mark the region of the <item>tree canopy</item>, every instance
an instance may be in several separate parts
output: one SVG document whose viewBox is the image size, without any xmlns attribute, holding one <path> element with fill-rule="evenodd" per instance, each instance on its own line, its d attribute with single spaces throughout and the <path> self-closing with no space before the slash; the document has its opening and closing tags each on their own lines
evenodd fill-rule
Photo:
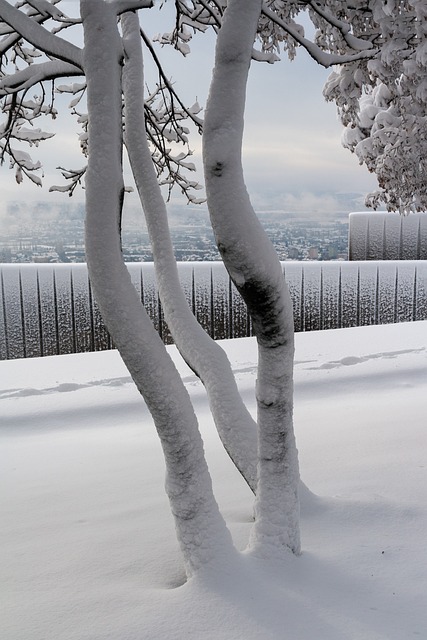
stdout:
<svg viewBox="0 0 427 640">
<path fill-rule="evenodd" d="M 367 197 L 367 203 L 375 208 L 383 202 L 389 210 L 405 211 L 426 209 L 426 121 L 427 81 L 426 7 L 422 0 L 354 1 L 319 0 L 315 1 L 265 0 L 262 4 L 252 55 L 254 60 L 275 63 L 282 54 L 292 59 L 302 46 L 319 65 L 334 68 L 324 88 L 325 99 L 335 102 L 344 127 L 343 144 L 358 156 L 360 162 L 378 176 L 379 190 Z M 52 135 L 34 126 L 41 115 L 56 116 L 54 97 L 46 84 L 48 80 L 83 75 L 81 50 L 63 33 L 79 25 L 80 19 L 66 17 L 59 1 L 37 0 L 15 3 L 0 1 L 1 106 L 5 118 L 0 128 L 2 159 L 8 158 L 16 170 L 16 179 L 19 183 L 25 175 L 39 185 L 42 165 L 14 143 L 25 141 L 32 147 Z M 160 181 L 170 187 L 176 183 L 193 203 L 204 200 L 194 191 L 201 187 L 188 173 L 195 167 L 188 159 L 189 148 L 176 152 L 176 143 L 188 144 L 188 120 L 201 132 L 202 122 L 198 103 L 188 106 L 180 99 L 179 90 L 169 79 L 169 70 L 162 69 L 153 43 L 142 28 L 141 36 L 158 69 L 158 83 L 145 99 L 146 130 Z M 184 55 L 189 54 L 192 38 L 196 32 L 220 29 L 227 4 L 226 0 L 176 0 L 176 21 L 157 38 L 162 45 L 171 44 Z M 71 107 L 82 129 L 80 142 L 83 153 L 87 154 L 87 119 L 84 105 L 85 81 L 71 84 L 57 84 L 54 91 L 72 93 Z M 53 188 L 72 193 L 85 171 L 63 168 L 62 173 L 68 183 Z M 116 0 L 112 3 L 119 17 L 125 10 L 151 7 L 151 2 Z M 37 98 L 28 92 L 39 86 Z"/>
</svg>

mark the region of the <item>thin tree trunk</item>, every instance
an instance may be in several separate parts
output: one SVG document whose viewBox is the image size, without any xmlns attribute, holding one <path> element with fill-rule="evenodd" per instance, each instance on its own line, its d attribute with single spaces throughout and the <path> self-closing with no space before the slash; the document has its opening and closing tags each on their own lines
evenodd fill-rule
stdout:
<svg viewBox="0 0 427 640">
<path fill-rule="evenodd" d="M 259 358 L 257 388 L 259 457 L 257 495 L 255 506 L 256 519 L 252 532 L 250 546 L 254 552 L 263 555 L 276 555 L 279 549 L 291 549 L 295 554 L 300 552 L 298 484 L 299 480 L 298 459 L 293 430 L 293 361 L 294 345 L 292 304 L 277 255 L 254 213 L 244 182 L 241 157 L 246 87 L 256 29 L 262 5 L 262 0 L 229 0 L 217 41 L 215 64 L 205 116 L 203 142 L 203 156 L 208 206 L 217 243 L 227 269 L 248 307 L 258 343 Z"/>
<path fill-rule="evenodd" d="M 125 142 L 138 191 L 144 211 L 151 240 L 158 287 L 164 315 L 177 347 L 184 359 L 206 387 L 211 410 L 218 432 L 225 448 L 232 460 L 254 492 L 256 487 L 257 442 L 256 425 L 241 399 L 230 364 L 224 351 L 206 333 L 199 324 L 190 309 L 181 288 L 169 230 L 166 206 L 159 187 L 145 131 L 143 62 L 139 22 L 137 14 L 127 13 L 122 16 L 123 38 L 126 58 L 123 73 L 123 85 L 126 127 Z"/>
<path fill-rule="evenodd" d="M 122 104 L 121 75 L 123 52 L 113 5 L 102 0 L 80 0 L 84 31 L 84 67 L 86 75 L 89 122 L 89 159 L 86 177 L 86 250 L 89 273 L 95 296 L 106 324 L 118 349 L 153 417 L 164 451 L 167 473 L 166 487 L 188 576 L 192 575 L 202 566 L 234 552 L 232 541 L 215 501 L 196 418 L 187 392 L 165 348 L 141 304 L 123 261 L 121 252 L 119 227 L 123 192 L 122 165 Z"/>
</svg>

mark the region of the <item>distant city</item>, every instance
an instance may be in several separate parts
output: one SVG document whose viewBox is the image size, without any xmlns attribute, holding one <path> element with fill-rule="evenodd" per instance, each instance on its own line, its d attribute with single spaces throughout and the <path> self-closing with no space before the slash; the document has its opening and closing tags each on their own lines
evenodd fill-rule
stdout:
<svg viewBox="0 0 427 640">
<path fill-rule="evenodd" d="M 19 202 L 9 202 L 0 222 L 0 262 L 7 263 L 84 262 L 84 204 L 76 202 L 57 204 L 46 202 L 31 203 Z M 337 212 L 333 218 L 319 215 L 310 218 L 310 214 L 274 211 L 258 212 L 260 220 L 273 243 L 281 260 L 346 260 L 348 256 L 348 212 Z M 172 210 L 170 226 L 177 261 L 214 261 L 220 259 L 205 207 L 175 206 Z M 122 228 L 122 244 L 125 261 L 130 262 L 144 261 L 149 263 L 153 259 L 148 235 L 142 214 L 136 207 L 125 210 Z"/>
</svg>

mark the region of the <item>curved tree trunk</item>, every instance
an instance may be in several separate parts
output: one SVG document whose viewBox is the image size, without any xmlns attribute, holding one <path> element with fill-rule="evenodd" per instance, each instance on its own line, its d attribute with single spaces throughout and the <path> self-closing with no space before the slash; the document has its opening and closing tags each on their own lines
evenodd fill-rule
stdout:
<svg viewBox="0 0 427 640">
<path fill-rule="evenodd" d="M 164 451 L 167 473 L 166 487 L 187 572 L 190 577 L 202 566 L 234 552 L 232 541 L 215 501 L 196 418 L 188 394 L 165 348 L 141 304 L 122 259 L 119 228 L 123 192 L 122 169 L 122 105 L 121 74 L 123 54 L 114 5 L 101 0 L 80 0 L 84 31 L 84 69 L 86 74 L 89 121 L 89 159 L 86 178 L 86 250 L 89 274 L 96 298 L 105 322 L 120 353 L 153 417 Z"/>
<path fill-rule="evenodd" d="M 281 549 L 291 549 L 295 554 L 300 552 L 298 483 L 299 479 L 298 460 L 293 430 L 293 362 L 294 344 L 292 304 L 277 255 L 254 213 L 244 182 L 241 158 L 246 87 L 256 29 L 263 0 L 229 0 L 217 41 L 215 64 L 205 116 L 203 142 L 203 156 L 208 206 L 217 243 L 227 269 L 248 307 L 258 343 L 259 358 L 257 388 L 258 422 L 258 482 L 255 509 L 256 518 L 251 537 L 251 549 L 260 555 L 276 554 Z"/>
<path fill-rule="evenodd" d="M 186 362 L 201 380 L 206 388 L 212 414 L 219 434 L 225 448 L 236 466 L 254 492 L 256 487 L 257 441 L 255 423 L 241 399 L 230 364 L 223 349 L 209 337 L 199 324 L 190 309 L 181 288 L 169 230 L 166 206 L 159 186 L 146 136 L 144 118 L 144 90 L 143 63 L 139 22 L 136 13 L 126 13 L 122 17 L 123 38 L 126 56 L 123 71 L 123 87 L 126 128 L 125 133 L 125 142 L 138 191 L 144 211 L 151 241 L 159 293 L 165 317 L 177 347 Z"/>
</svg>

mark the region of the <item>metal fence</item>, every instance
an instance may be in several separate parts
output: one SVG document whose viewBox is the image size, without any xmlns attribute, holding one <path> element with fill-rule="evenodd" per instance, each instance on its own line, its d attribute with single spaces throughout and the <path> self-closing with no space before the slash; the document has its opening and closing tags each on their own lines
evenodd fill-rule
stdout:
<svg viewBox="0 0 427 640">
<path fill-rule="evenodd" d="M 349 214 L 349 260 L 427 260 L 427 212 L 413 213 L 405 216 L 398 213 L 384 212 L 354 212 Z"/>
<path fill-rule="evenodd" d="M 86 264 L 2 264 L 0 268 L 0 359 L 8 359 L 104 350 L 113 347 L 91 291 Z M 427 261 L 354 262 L 282 262 L 284 274 L 288 282 L 294 307 L 295 331 L 304 331 L 427 319 Z M 178 263 L 179 275 L 183 289 L 191 309 L 205 330 L 215 339 L 251 336 L 251 324 L 244 304 L 221 263 Z M 133 282 L 156 328 L 166 343 L 172 342 L 159 301 L 153 265 L 149 263 L 128 263 L 128 268 Z"/>
</svg>

